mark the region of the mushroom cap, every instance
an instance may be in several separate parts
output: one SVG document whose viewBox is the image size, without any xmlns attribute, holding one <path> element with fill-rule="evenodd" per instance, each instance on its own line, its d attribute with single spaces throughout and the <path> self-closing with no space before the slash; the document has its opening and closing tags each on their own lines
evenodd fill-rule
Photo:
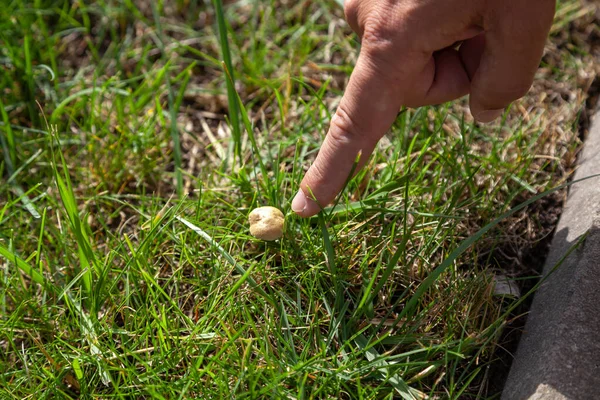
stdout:
<svg viewBox="0 0 600 400">
<path fill-rule="evenodd" d="M 269 241 L 276 240 L 282 237 L 284 225 L 284 215 L 280 210 L 274 207 L 267 206 L 265 207 L 260 207 L 255 209 L 249 214 L 248 218 L 250 225 L 250 233 L 255 237 L 262 240 Z"/>
</svg>

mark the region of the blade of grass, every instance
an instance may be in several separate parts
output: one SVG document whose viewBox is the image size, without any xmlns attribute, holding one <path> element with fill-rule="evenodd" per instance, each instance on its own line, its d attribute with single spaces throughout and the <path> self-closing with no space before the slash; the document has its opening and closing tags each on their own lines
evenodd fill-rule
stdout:
<svg viewBox="0 0 600 400">
<path fill-rule="evenodd" d="M 175 166 L 175 172 L 177 192 L 180 198 L 183 194 L 182 157 L 179 130 L 177 126 L 177 116 L 176 101 L 168 69 L 171 63 L 167 61 L 164 67 L 165 73 L 164 81 L 167 87 L 168 101 L 170 120 L 170 128 L 171 138 L 173 142 L 173 154 Z M 162 38 L 163 34 L 162 26 L 156 3 L 155 1 L 150 2 L 155 23 L 158 32 L 157 41 L 158 46 L 164 60 L 169 60 Z"/>
<path fill-rule="evenodd" d="M 226 82 L 229 110 L 229 120 L 232 127 L 232 131 L 234 143 L 234 154 L 241 163 L 242 158 L 241 137 L 241 132 L 239 118 L 240 113 L 235 85 L 235 80 L 234 71 L 229 44 L 228 31 L 223 7 L 222 0 L 213 0 L 217 22 L 219 35 L 219 41 L 226 74 Z"/>
<path fill-rule="evenodd" d="M 18 196 L 18 200 L 22 203 L 26 210 L 31 214 L 34 219 L 39 219 L 40 215 L 32 200 L 29 198 L 29 194 L 35 191 L 41 184 L 39 184 L 31 188 L 26 192 L 23 189 L 20 185 L 13 181 L 9 182 L 9 183 L 14 193 Z"/>
<path fill-rule="evenodd" d="M 51 127 L 46 120 L 48 130 L 51 134 L 50 139 L 50 143 L 52 159 L 52 168 L 59 194 L 64 210 L 67 214 L 71 231 L 77 242 L 77 250 L 80 263 L 79 270 L 82 274 L 82 279 L 86 305 L 90 308 L 90 315 L 95 317 L 98 308 L 93 300 L 93 274 L 101 270 L 97 262 L 90 239 L 87 234 L 85 225 L 79 215 L 76 198 L 73 189 L 68 167 L 62 152 L 55 126 Z M 58 162 L 61 166 L 61 170 L 59 173 Z"/>
<path fill-rule="evenodd" d="M 71 307 L 80 318 L 81 323 L 80 328 L 84 338 L 88 343 L 90 347 L 90 352 L 96 362 L 101 378 L 102 383 L 106 386 L 110 385 L 112 381 L 112 378 L 110 374 L 104 367 L 101 360 L 106 356 L 98 346 L 99 344 L 98 335 L 94 327 L 94 324 L 92 320 L 81 306 L 80 302 L 75 299 L 70 292 L 66 292 L 65 300 L 66 298 Z M 114 356 L 114 354 L 110 354 L 110 356 Z"/>
<path fill-rule="evenodd" d="M 53 123 L 58 119 L 59 115 L 61 115 L 69 104 L 74 100 L 87 96 L 93 96 L 102 91 L 105 90 L 112 93 L 127 97 L 130 96 L 130 93 L 122 89 L 109 87 L 105 88 L 95 87 L 83 89 L 67 97 L 56 106 L 50 117 L 50 122 Z"/>
<path fill-rule="evenodd" d="M 47 289 L 54 294 L 58 293 L 58 289 L 51 282 L 47 281 L 43 275 L 36 269 L 24 260 L 17 255 L 12 251 L 5 247 L 4 245 L 0 244 L 0 254 L 9 261 L 13 263 L 34 282 Z"/>
<path fill-rule="evenodd" d="M 21 199 L 25 207 L 35 219 L 39 219 L 40 215 L 33 203 L 20 185 L 13 181 L 17 174 L 22 171 L 29 162 L 40 154 L 41 150 L 40 150 L 23 165 L 15 171 L 17 156 L 16 144 L 13 130 L 9 120 L 9 117 L 0 98 L 0 115 L 2 118 L 5 135 L 0 134 L 0 144 L 2 148 L 6 167 L 9 178 L 6 183 L 10 183 L 14 190 Z"/>
<path fill-rule="evenodd" d="M 14 168 L 16 164 L 16 146 L 14 134 L 8 115 L 6 111 L 3 103 L 0 98 L 0 115 L 4 124 L 4 131 L 5 135 L 0 135 L 0 142 L 2 146 L 5 160 L 9 174 L 11 176 L 14 172 Z"/>
<path fill-rule="evenodd" d="M 85 293 L 89 296 L 92 292 L 92 268 L 95 263 L 95 258 L 88 239 L 87 235 L 83 229 L 82 222 L 79 216 L 76 203 L 66 165 L 63 158 L 63 170 L 64 176 L 62 178 L 54 163 L 55 177 L 60 197 L 69 220 L 70 224 L 71 230 L 78 244 L 78 252 L 80 263 L 80 271 L 87 271 L 81 275 Z M 91 304 L 91 299 L 86 297 L 88 304 Z"/>
<path fill-rule="evenodd" d="M 257 158 L 260 169 L 263 176 L 263 179 L 268 191 L 269 195 L 272 193 L 273 189 L 271 181 L 268 179 L 269 175 L 265 165 L 262 159 L 254 134 L 251 121 L 250 120 L 246 109 L 239 94 L 234 89 L 234 95 L 237 99 L 238 109 L 241 115 L 242 119 L 247 135 L 250 140 L 254 156 Z M 226 70 L 227 76 L 228 81 L 233 82 L 228 70 Z M 260 187 L 258 184 L 258 188 Z"/>
</svg>

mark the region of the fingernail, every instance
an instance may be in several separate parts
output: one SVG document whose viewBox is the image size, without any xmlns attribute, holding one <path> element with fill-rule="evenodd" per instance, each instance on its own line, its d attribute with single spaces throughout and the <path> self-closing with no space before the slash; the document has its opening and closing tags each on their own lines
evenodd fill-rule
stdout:
<svg viewBox="0 0 600 400">
<path fill-rule="evenodd" d="M 494 120 L 502 115 L 504 111 L 504 109 L 498 109 L 496 110 L 486 110 L 482 111 L 475 116 L 476 121 L 487 123 L 485 122 L 490 122 Z"/>
<path fill-rule="evenodd" d="M 291 209 L 296 213 L 301 213 L 305 210 L 307 205 L 307 201 L 306 197 L 302 191 L 300 189 L 294 198 L 291 205 Z"/>
</svg>

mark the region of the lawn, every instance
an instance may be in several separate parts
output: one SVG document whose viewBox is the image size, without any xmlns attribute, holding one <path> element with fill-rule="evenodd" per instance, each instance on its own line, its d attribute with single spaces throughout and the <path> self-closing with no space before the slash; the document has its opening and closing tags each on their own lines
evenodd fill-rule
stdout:
<svg viewBox="0 0 600 400">
<path fill-rule="evenodd" d="M 221 1 L 45 0 L 4 0 L 0 17 L 0 308 L 0 399 L 124 398 L 457 399 L 498 398 L 561 208 L 582 142 L 600 68 L 593 61 L 600 53 L 600 12 L 594 1 L 560 0 L 555 24 L 534 87 L 496 123 L 482 126 L 471 119 L 464 99 L 446 105 L 403 110 L 363 171 L 349 181 L 342 195 L 316 218 L 300 219 L 290 211 L 290 202 L 319 147 L 357 57 L 359 44 L 344 20 L 338 1 Z M 248 213 L 264 204 L 280 208 L 286 216 L 285 234 L 280 241 L 262 242 L 249 235 Z"/>
</svg>

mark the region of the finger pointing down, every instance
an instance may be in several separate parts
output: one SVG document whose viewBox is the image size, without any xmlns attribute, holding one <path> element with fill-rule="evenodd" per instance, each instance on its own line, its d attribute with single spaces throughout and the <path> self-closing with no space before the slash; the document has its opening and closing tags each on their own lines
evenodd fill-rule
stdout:
<svg viewBox="0 0 600 400">
<path fill-rule="evenodd" d="M 375 145 L 395 120 L 401 104 L 394 87 L 393 81 L 377 73 L 368 61 L 368 57 L 361 53 L 355 69 L 350 79 L 347 89 L 333 118 L 327 135 L 317 157 L 303 179 L 298 193 L 292 203 L 292 210 L 304 218 L 317 214 L 325 206 L 330 203 L 341 190 L 349 176 L 359 153 L 361 155 L 358 167 L 362 167 L 374 149 Z"/>
</svg>

